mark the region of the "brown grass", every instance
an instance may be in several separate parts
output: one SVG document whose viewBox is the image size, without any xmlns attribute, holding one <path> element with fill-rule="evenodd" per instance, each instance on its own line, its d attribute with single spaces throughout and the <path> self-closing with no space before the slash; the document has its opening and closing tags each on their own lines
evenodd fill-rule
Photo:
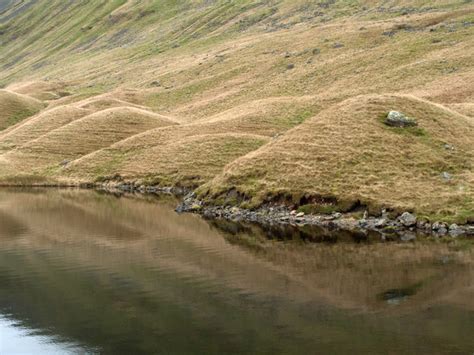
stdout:
<svg viewBox="0 0 474 355">
<path fill-rule="evenodd" d="M 122 122 L 99 143 L 105 125 L 88 120 L 87 128 L 79 123 L 87 117 L 65 124 L 39 115 L 0 135 L 0 146 L 5 154 L 0 157 L 0 177 L 29 171 L 70 181 L 85 181 L 119 173 L 130 179 L 176 184 L 193 181 L 192 186 L 216 179 L 202 190 L 218 194 L 236 185 L 259 203 L 269 194 L 288 193 L 296 199 L 305 194 L 327 194 L 405 209 L 414 209 L 420 213 L 462 221 L 472 215 L 472 130 L 472 105 L 474 98 L 474 33 L 472 4 L 461 1 L 392 1 L 381 8 L 380 2 L 368 0 L 352 3 L 337 1 L 326 6 L 301 0 L 275 2 L 273 11 L 268 4 L 223 8 L 215 4 L 181 9 L 180 16 L 165 18 L 156 12 L 148 19 L 137 16 L 149 3 L 129 3 L 112 14 L 114 21 L 105 16 L 99 27 L 77 32 L 64 22 L 53 43 L 64 41 L 60 49 L 47 54 L 51 64 L 44 63 L 44 48 L 54 47 L 48 34 L 28 48 L 29 54 L 12 66 L 5 66 L 0 73 L 0 79 L 9 84 L 8 89 L 49 100 L 46 116 L 63 106 L 96 111 L 127 106 L 158 113 L 181 124 L 163 128 L 146 125 L 135 131 Z M 397 108 L 417 117 L 421 123 L 420 129 L 409 134 L 387 130 L 378 120 L 385 111 Z M 21 37 L 1 48 L 0 56 L 6 60 L 14 53 L 22 54 L 30 35 L 15 34 Z M 447 183 L 439 178 L 442 171 L 451 172 L 455 179 Z M 66 169 L 56 167 L 63 159 L 73 160 Z M 113 45 L 117 33 L 123 33 L 123 42 Z M 455 151 L 444 150 L 444 142 L 456 146 Z M 71 95 L 57 98 L 66 89 Z M 29 129 L 35 132 L 27 143 Z"/>
<path fill-rule="evenodd" d="M 474 124 L 471 119 L 441 106 L 409 96 L 391 95 L 371 95 L 347 100 L 324 111 L 273 142 L 227 166 L 223 173 L 209 184 L 209 191 L 213 196 L 234 187 L 254 199 L 254 203 L 260 203 L 268 197 L 287 194 L 299 196 L 310 195 L 336 196 L 342 199 L 363 201 L 367 203 L 376 202 L 382 206 L 416 210 L 421 213 L 461 217 L 474 212 L 474 191 L 472 183 L 474 155 Z M 381 121 L 389 110 L 399 110 L 418 120 L 420 127 L 406 130 L 386 127 Z M 445 171 L 453 175 L 453 180 L 448 182 L 440 176 Z M 454 145 L 454 150 L 445 149 L 444 144 Z"/>
<path fill-rule="evenodd" d="M 40 101 L 28 96 L 16 93 L 6 90 L 0 90 L 0 131 L 18 123 L 39 111 L 44 106 Z"/>
<path fill-rule="evenodd" d="M 151 112 L 130 107 L 119 107 L 105 110 L 83 117 L 50 132 L 4 155 L 4 159 L 9 162 L 20 171 L 40 170 L 51 166 L 55 166 L 64 161 L 70 161 L 136 134 L 154 128 L 176 124 L 164 117 Z"/>
</svg>

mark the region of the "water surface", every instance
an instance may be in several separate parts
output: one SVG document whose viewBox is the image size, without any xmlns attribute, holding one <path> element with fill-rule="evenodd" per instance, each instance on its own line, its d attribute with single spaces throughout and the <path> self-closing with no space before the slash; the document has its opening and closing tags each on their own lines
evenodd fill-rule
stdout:
<svg viewBox="0 0 474 355">
<path fill-rule="evenodd" d="M 380 242 L 371 237 L 326 234 L 322 231 L 269 228 L 218 221 L 206 221 L 196 215 L 179 215 L 172 211 L 177 202 L 171 197 L 117 196 L 81 190 L 0 190 L 0 354 L 163 354 L 200 354 L 245 353 L 264 354 L 339 353 L 343 354 L 430 353 L 472 354 L 474 350 L 474 288 L 473 255 L 469 241 L 461 240 L 431 242 Z"/>
</svg>

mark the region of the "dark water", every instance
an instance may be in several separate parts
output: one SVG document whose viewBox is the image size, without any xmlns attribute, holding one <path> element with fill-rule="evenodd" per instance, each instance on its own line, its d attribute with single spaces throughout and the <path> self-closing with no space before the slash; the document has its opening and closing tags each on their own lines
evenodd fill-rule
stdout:
<svg viewBox="0 0 474 355">
<path fill-rule="evenodd" d="M 0 354 L 66 354 L 70 353 L 133 354 L 221 354 L 234 353 L 259 354 L 474 354 L 474 256 L 469 241 L 390 243 L 344 236 L 328 238 L 313 231 L 294 233 L 279 229 L 267 230 L 225 222 L 205 221 L 194 215 L 178 215 L 172 210 L 176 202 L 170 198 L 118 197 L 89 191 L 55 190 L 0 190 Z"/>
</svg>

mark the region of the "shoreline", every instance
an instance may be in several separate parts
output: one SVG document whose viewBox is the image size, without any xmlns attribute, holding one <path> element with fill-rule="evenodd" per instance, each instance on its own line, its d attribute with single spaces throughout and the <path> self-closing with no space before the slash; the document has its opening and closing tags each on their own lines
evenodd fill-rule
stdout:
<svg viewBox="0 0 474 355">
<path fill-rule="evenodd" d="M 332 231 L 340 230 L 355 233 L 367 233 L 374 232 L 380 234 L 382 239 L 398 237 L 404 240 L 414 240 L 416 236 L 435 237 L 474 237 L 474 225 L 470 224 L 459 225 L 455 224 L 449 225 L 443 222 L 433 222 L 418 220 L 416 216 L 408 212 L 404 213 L 396 218 L 390 218 L 386 212 L 377 217 L 365 215 L 361 218 L 356 218 L 353 214 L 336 212 L 331 214 L 307 214 L 290 209 L 284 205 L 264 205 L 252 210 L 233 206 L 225 206 L 208 204 L 199 199 L 191 188 L 179 187 L 165 187 L 138 185 L 132 182 L 128 183 L 112 183 L 52 183 L 24 185 L 0 184 L 0 187 L 9 188 L 67 188 L 86 189 L 111 193 L 167 194 L 173 195 L 182 200 L 174 210 L 178 213 L 192 213 L 200 215 L 205 218 L 227 220 L 235 222 L 243 222 L 256 223 L 263 226 L 268 225 L 286 225 L 298 227 L 312 226 L 319 227 Z"/>
<path fill-rule="evenodd" d="M 375 232 L 380 234 L 383 240 L 397 236 L 404 240 L 411 240 L 420 235 L 428 237 L 440 237 L 449 236 L 454 238 L 474 236 L 474 225 L 460 225 L 437 222 L 432 223 L 418 220 L 415 216 L 407 212 L 395 219 L 389 217 L 384 213 L 379 217 L 368 216 L 358 219 L 351 215 L 338 212 L 326 215 L 320 214 L 307 214 L 290 209 L 283 205 L 262 206 L 254 210 L 244 209 L 237 207 L 208 205 L 196 198 L 195 194 L 192 192 L 185 196 L 176 210 L 179 213 L 195 213 L 207 218 L 223 219 L 238 222 L 250 222 L 265 225 L 291 225 L 299 227 L 312 226 L 321 227 L 333 231 L 338 230 L 356 233 L 364 233 Z"/>
</svg>

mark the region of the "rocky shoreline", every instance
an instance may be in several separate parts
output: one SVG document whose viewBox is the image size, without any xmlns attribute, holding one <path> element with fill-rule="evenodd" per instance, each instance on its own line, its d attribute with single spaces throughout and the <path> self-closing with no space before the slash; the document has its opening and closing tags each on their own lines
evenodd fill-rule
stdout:
<svg viewBox="0 0 474 355">
<path fill-rule="evenodd" d="M 257 223 L 263 225 L 289 225 L 299 227 L 314 226 L 333 231 L 338 230 L 359 233 L 377 232 L 382 238 L 397 236 L 403 240 L 410 240 L 415 239 L 417 235 L 439 237 L 449 236 L 454 238 L 474 236 L 474 225 L 468 225 L 447 224 L 443 222 L 431 222 L 417 219 L 415 215 L 409 212 L 405 212 L 396 218 L 392 218 L 384 210 L 379 217 L 369 216 L 366 211 L 360 219 L 349 213 L 315 214 L 307 214 L 293 210 L 284 205 L 265 205 L 253 210 L 245 209 L 234 206 L 225 206 L 208 204 L 197 198 L 196 194 L 190 188 L 182 187 L 163 187 L 138 184 L 134 182 L 109 181 L 102 183 L 67 184 L 38 184 L 33 187 L 84 188 L 118 194 L 130 193 L 151 194 L 170 194 L 182 199 L 175 210 L 179 213 L 193 213 L 201 215 L 206 218 L 221 219 L 237 222 L 244 222 Z"/>
<path fill-rule="evenodd" d="M 440 237 L 449 236 L 454 238 L 466 236 L 474 236 L 474 225 L 464 225 L 448 224 L 441 222 L 432 223 L 418 220 L 415 215 L 406 212 L 395 219 L 389 217 L 384 211 L 380 217 L 369 216 L 365 212 L 362 218 L 358 219 L 348 214 L 336 213 L 328 215 L 321 215 L 307 214 L 290 209 L 283 205 L 263 206 L 255 210 L 244 209 L 237 207 L 208 205 L 197 199 L 194 193 L 190 191 L 175 210 L 179 213 L 197 213 L 207 218 L 224 219 L 239 222 L 249 222 L 270 225 L 278 224 L 291 225 L 302 227 L 307 226 L 316 226 L 331 230 L 341 230 L 361 233 L 376 232 L 380 234 L 382 238 L 397 236 L 404 240 L 415 239 L 417 235 Z"/>
</svg>

